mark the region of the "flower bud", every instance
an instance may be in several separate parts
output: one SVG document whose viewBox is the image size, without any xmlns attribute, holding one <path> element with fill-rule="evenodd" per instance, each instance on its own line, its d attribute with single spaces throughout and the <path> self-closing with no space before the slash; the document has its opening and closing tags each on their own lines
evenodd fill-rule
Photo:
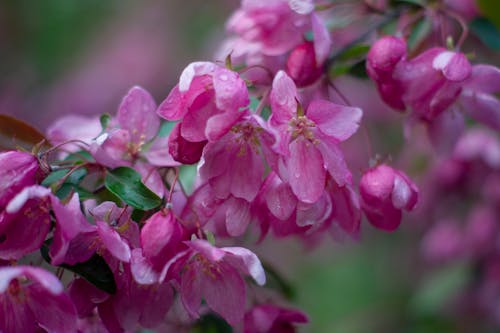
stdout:
<svg viewBox="0 0 500 333">
<path fill-rule="evenodd" d="M 298 45 L 290 54 L 287 61 L 287 72 L 299 87 L 309 85 L 313 83 L 321 76 L 322 72 L 321 64 L 316 64 L 316 58 L 313 42 L 305 42 L 305 43 Z"/>
<path fill-rule="evenodd" d="M 410 211 L 414 208 L 418 200 L 418 190 L 416 186 L 405 174 L 386 165 L 382 164 L 367 171 L 362 177 L 360 183 L 360 193 L 362 200 L 362 208 L 369 221 L 376 227 L 388 231 L 393 231 L 398 227 L 401 221 L 401 210 L 404 209 Z"/>
</svg>

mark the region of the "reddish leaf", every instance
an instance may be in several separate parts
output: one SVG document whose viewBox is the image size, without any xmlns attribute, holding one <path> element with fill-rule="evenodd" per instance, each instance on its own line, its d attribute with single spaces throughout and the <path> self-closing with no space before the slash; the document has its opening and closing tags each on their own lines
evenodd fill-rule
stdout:
<svg viewBox="0 0 500 333">
<path fill-rule="evenodd" d="M 37 144 L 45 140 L 44 147 L 50 147 L 49 143 L 42 133 L 30 125 L 16 118 L 6 115 L 0 114 L 0 150 L 11 150 L 19 148 L 30 150 Z"/>
</svg>

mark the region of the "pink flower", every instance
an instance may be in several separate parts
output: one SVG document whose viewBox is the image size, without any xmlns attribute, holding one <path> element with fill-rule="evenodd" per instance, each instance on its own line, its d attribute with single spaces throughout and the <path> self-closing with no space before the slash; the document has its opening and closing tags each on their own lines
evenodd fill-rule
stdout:
<svg viewBox="0 0 500 333">
<path fill-rule="evenodd" d="M 92 140 L 98 136 L 102 129 L 100 122 L 99 117 L 93 115 L 92 117 L 79 115 L 66 115 L 56 120 L 46 131 L 48 140 L 50 141 L 52 145 L 58 145 L 76 139 L 91 144 Z M 76 152 L 82 148 L 77 144 L 68 144 L 64 146 L 65 151 Z"/>
<path fill-rule="evenodd" d="M 254 253 L 244 248 L 236 247 L 216 248 L 206 241 L 202 240 L 193 240 L 185 243 L 190 248 L 185 253 L 173 259 L 167 268 L 167 276 L 180 276 L 180 291 L 182 303 L 191 316 L 197 318 L 200 305 L 203 298 L 211 309 L 221 315 L 226 321 L 232 325 L 236 324 L 242 320 L 244 315 L 246 298 L 245 283 L 240 274 L 249 275 L 260 285 L 265 284 L 265 273 L 259 260 Z"/>
<path fill-rule="evenodd" d="M 244 333 L 296 333 L 295 324 L 301 324 L 306 323 L 309 321 L 307 316 L 302 312 L 298 310 L 284 308 L 271 304 L 262 304 L 254 307 L 245 314 L 244 327 Z"/>
<path fill-rule="evenodd" d="M 50 332 L 75 332 L 77 319 L 75 307 L 69 298 L 64 292 L 64 288 L 60 281 L 52 274 L 42 269 L 28 266 L 18 266 L 14 267 L 0 267 L 0 306 L 3 310 L 0 319 L 0 332 L 20 332 L 33 333 L 37 332 L 42 328 Z"/>
<path fill-rule="evenodd" d="M 263 54 L 274 56 L 283 54 L 290 50 L 295 46 L 301 43 L 303 39 L 303 35 L 310 27 L 310 22 L 309 15 L 314 9 L 314 5 L 312 1 L 280 0 L 243 0 L 241 7 L 230 18 L 227 24 L 227 30 L 237 35 L 248 44 L 256 46 Z"/>
<path fill-rule="evenodd" d="M 362 116 L 362 111 L 358 108 L 339 105 L 325 100 L 315 100 L 310 103 L 305 113 L 299 111 L 297 93 L 295 84 L 284 72 L 279 71 L 274 80 L 270 97 L 272 112 L 269 122 L 278 129 L 280 138 L 278 144 L 279 150 L 282 156 L 279 162 L 279 174 L 285 181 L 289 183 L 293 192 L 299 200 L 305 203 L 314 203 L 320 198 L 324 190 L 327 171 L 340 186 L 351 182 L 351 174 L 346 165 L 341 151 L 339 147 L 339 143 L 348 139 L 357 129 Z"/>
<path fill-rule="evenodd" d="M 50 201 L 51 191 L 45 187 L 35 185 L 23 188 L 8 204 L 4 211 L 0 215 L 0 259 L 19 259 L 25 255 L 40 248 L 46 237 L 49 231 L 51 222 L 50 213 Z"/>
<path fill-rule="evenodd" d="M 203 161 L 199 170 L 202 182 L 208 182 L 213 189 L 217 198 L 226 199 L 229 195 L 243 199 L 249 202 L 253 201 L 257 194 L 263 181 L 265 169 L 264 162 L 270 165 L 276 164 L 276 155 L 271 148 L 275 140 L 265 123 L 257 116 L 248 114 L 231 128 L 230 132 L 217 141 L 208 143 L 204 150 Z"/>
<path fill-rule="evenodd" d="M 23 188 L 36 184 L 36 176 L 40 169 L 37 159 L 34 155 L 28 153 L 15 151 L 8 151 L 6 152 L 0 153 L 0 211 L 2 211 L 13 197 L 17 195 Z"/>
<path fill-rule="evenodd" d="M 145 285 L 138 284 L 133 278 L 129 268 L 125 267 L 121 272 L 115 272 L 115 278 L 117 285 L 117 293 L 98 305 L 99 316 L 107 330 L 112 333 L 128 332 L 135 331 L 140 328 L 148 328 L 153 329 L 162 323 L 174 300 L 174 296 L 172 286 L 168 283 Z"/>
<path fill-rule="evenodd" d="M 167 140 L 164 138 L 155 138 L 160 128 L 160 119 L 156 114 L 156 104 L 153 98 L 147 91 L 140 87 L 134 86 L 123 99 L 117 113 L 116 118 L 112 120 L 112 124 L 108 130 L 94 140 L 91 146 L 91 152 L 97 162 L 108 167 L 113 168 L 121 166 L 132 166 L 142 158 L 153 165 L 162 166 L 174 166 L 178 164 L 173 161 L 167 150 Z M 148 148 L 145 143 L 152 143 Z M 162 153 L 163 157 L 158 155 L 158 151 Z"/>
<path fill-rule="evenodd" d="M 193 62 L 185 68 L 181 75 L 179 83 L 162 103 L 157 111 L 160 116 L 168 120 L 182 120 L 179 129 L 179 133 L 187 141 L 193 142 L 214 141 L 226 134 L 238 119 L 244 114 L 239 111 L 248 106 L 249 102 L 248 91 L 244 82 L 237 73 L 209 62 Z"/>
<path fill-rule="evenodd" d="M 418 200 L 418 190 L 416 186 L 403 172 L 394 169 L 384 164 L 382 164 L 366 171 L 361 179 L 360 184 L 361 206 L 369 221 L 376 227 L 386 231 L 393 231 L 398 227 L 401 221 L 401 210 L 404 209 L 410 211 L 414 208 Z"/>
</svg>

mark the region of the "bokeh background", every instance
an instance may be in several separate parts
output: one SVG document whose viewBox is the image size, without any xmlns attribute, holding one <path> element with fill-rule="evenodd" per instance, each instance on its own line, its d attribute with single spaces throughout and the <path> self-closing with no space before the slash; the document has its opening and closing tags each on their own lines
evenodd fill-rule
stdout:
<svg viewBox="0 0 500 333">
<path fill-rule="evenodd" d="M 224 21 L 238 5 L 237 0 L 110 0 L 106 1 L 96 0 L 1 0 L 0 8 L 0 112 L 21 118 L 43 131 L 59 116 L 72 113 L 92 115 L 106 112 L 114 114 L 121 99 L 131 86 L 140 85 L 150 91 L 159 103 L 176 83 L 183 68 L 194 60 L 211 60 L 224 35 Z M 314 333 L 366 333 L 489 332 L 472 316 L 457 322 L 456 317 L 448 316 L 449 309 L 458 291 L 464 287 L 471 267 L 460 261 L 441 267 L 432 266 L 422 259 L 420 242 L 426 220 L 405 220 L 397 233 L 388 234 L 375 230 L 363 221 L 361 242 L 337 242 L 327 239 L 311 248 L 292 240 L 278 241 L 269 240 L 254 250 L 279 273 L 288 291 L 291 303 L 309 314 L 312 323 L 302 331 Z M 388 111 L 379 128 L 386 136 L 372 143 L 375 152 L 380 145 L 386 153 L 400 153 L 402 138 L 400 126 L 388 131 L 387 119 L 402 120 Z M 380 103 L 367 100 L 370 107 L 383 109 Z M 363 95 L 375 96 L 372 90 L 365 90 Z"/>
</svg>

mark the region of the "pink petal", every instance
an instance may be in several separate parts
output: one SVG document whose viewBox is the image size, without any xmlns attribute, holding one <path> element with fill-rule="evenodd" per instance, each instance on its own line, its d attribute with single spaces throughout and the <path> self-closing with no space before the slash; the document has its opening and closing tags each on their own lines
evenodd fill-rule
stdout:
<svg viewBox="0 0 500 333">
<path fill-rule="evenodd" d="M 439 152 L 446 153 L 451 151 L 462 134 L 465 128 L 465 124 L 464 117 L 459 113 L 454 110 L 447 110 L 449 111 L 443 112 L 434 119 L 428 126 L 429 136 L 434 146 Z"/>
<path fill-rule="evenodd" d="M 328 57 L 332 46 L 332 42 L 329 31 L 324 23 L 321 19 L 317 14 L 313 13 L 311 17 L 312 26 L 314 38 L 314 49 L 316 57 L 316 62 L 318 66 L 322 64 Z"/>
<path fill-rule="evenodd" d="M 324 100 L 313 100 L 310 104 L 307 110 L 307 117 L 316 123 L 319 128 L 324 134 L 335 138 L 340 141 L 344 141 L 357 131 L 362 117 L 362 110 L 358 108 L 345 106 L 337 104 Z"/>
<path fill-rule="evenodd" d="M 23 276 L 39 284 L 49 292 L 50 294 L 57 295 L 61 294 L 63 292 L 64 288 L 60 280 L 55 276 L 51 273 L 41 268 L 28 266 L 12 266 L 10 267 L 0 267 L 0 293 L 5 293 L 9 285 L 12 280 Z"/>
<path fill-rule="evenodd" d="M 196 239 L 191 241 L 187 241 L 184 243 L 192 249 L 202 254 L 206 258 L 213 262 L 218 262 L 224 257 L 225 253 L 224 251 L 212 245 L 208 242 L 200 239 Z"/>
<path fill-rule="evenodd" d="M 494 66 L 488 65 L 484 65 L 480 64 L 472 67 L 472 74 L 470 78 L 466 83 L 463 90 L 469 90 L 489 94 L 496 93 L 500 92 L 500 69 Z"/>
<path fill-rule="evenodd" d="M 272 214 L 276 217 L 281 220 L 287 220 L 292 214 L 295 210 L 297 203 L 297 199 L 290 188 L 289 184 L 282 182 L 276 174 L 274 172 L 268 176 L 273 178 L 271 187 L 265 196 L 265 200 L 268 208 Z"/>
<path fill-rule="evenodd" d="M 232 110 L 217 114 L 213 116 L 208 119 L 206 125 L 205 134 L 206 138 L 210 141 L 215 141 L 219 139 L 227 133 L 228 133 L 232 126 L 245 114 L 244 111 L 230 111 Z"/>
<path fill-rule="evenodd" d="M 314 203 L 320 198 L 324 190 L 326 174 L 323 164 L 323 159 L 319 150 L 312 143 L 300 137 L 290 143 L 290 158 L 286 161 L 289 181 L 292 190 L 299 200 L 308 203 Z"/>
<path fill-rule="evenodd" d="M 159 274 L 155 271 L 151 265 L 145 257 L 141 248 L 134 248 L 131 253 L 131 272 L 134 279 L 137 283 L 144 285 L 148 285 L 153 284 L 158 282 L 159 278 Z"/>
<path fill-rule="evenodd" d="M 222 316 L 229 324 L 234 325 L 240 322 L 243 318 L 245 309 L 246 295 L 245 286 L 244 282 L 236 270 L 227 264 L 219 264 L 216 271 L 212 270 L 210 273 L 216 276 L 206 275 L 204 276 L 202 281 L 203 295 L 205 300 L 210 308 Z"/>
<path fill-rule="evenodd" d="M 101 221 L 97 221 L 97 230 L 100 238 L 105 248 L 116 258 L 121 261 L 126 262 L 130 262 L 131 253 L 129 245 L 122 239 L 118 232 L 113 229 L 106 223 Z"/>
<path fill-rule="evenodd" d="M 181 277 L 181 284 L 180 291 L 182 303 L 187 311 L 192 317 L 197 318 L 199 317 L 198 311 L 202 298 L 203 288 L 201 278 L 197 275 L 200 273 L 196 271 L 197 266 L 188 266 L 184 272 Z"/>
<path fill-rule="evenodd" d="M 228 234 L 233 237 L 241 236 L 247 228 L 251 220 L 250 210 L 250 206 L 248 202 L 242 199 L 231 197 L 224 203 L 223 207 L 226 211 L 225 218 L 225 223 L 227 230 Z"/>
<path fill-rule="evenodd" d="M 292 79 L 283 71 L 279 71 L 274 78 L 272 85 L 272 89 L 270 94 L 270 98 L 272 113 L 270 120 L 273 125 L 278 125 L 285 124 L 296 114 L 297 108 L 297 89 Z"/>
<path fill-rule="evenodd" d="M 197 163 L 200 159 L 203 152 L 203 149 L 207 143 L 206 140 L 199 142 L 192 142 L 187 140 L 182 136 L 181 131 L 181 124 L 179 123 L 174 126 L 168 138 L 168 154 L 164 154 L 170 156 L 175 160 L 183 164 L 192 164 Z"/>
<path fill-rule="evenodd" d="M 238 112 L 243 107 L 247 106 L 250 103 L 248 93 L 245 81 L 239 77 L 237 73 L 225 68 L 217 67 L 213 74 L 213 82 L 215 93 L 215 101 L 218 109 L 230 112 Z"/>
<path fill-rule="evenodd" d="M 191 83 L 196 76 L 200 76 L 213 73 L 217 67 L 214 63 L 208 62 L 193 62 L 186 67 L 181 74 L 179 82 L 179 91 L 182 93 L 188 91 L 191 85 Z"/>
<path fill-rule="evenodd" d="M 337 143 L 335 142 L 336 140 L 326 136 L 318 132 L 314 135 L 319 138 L 319 143 L 315 146 L 321 153 L 325 166 L 330 174 L 338 185 L 341 186 L 352 183 L 352 175 L 346 164 L 343 154 Z"/>
<path fill-rule="evenodd" d="M 157 112 L 158 116 L 170 121 L 174 121 L 183 118 L 188 111 L 188 109 L 185 104 L 181 93 L 177 84 L 169 94 L 166 99 L 162 102 L 158 108 Z"/>
<path fill-rule="evenodd" d="M 476 92 L 469 90 L 464 90 L 460 98 L 460 102 L 466 114 L 478 121 L 496 130 L 500 131 L 500 100 L 492 95 L 484 93 Z"/>
<path fill-rule="evenodd" d="M 225 256 L 224 260 L 230 263 L 234 267 L 235 267 L 245 274 L 250 276 L 256 281 L 258 285 L 262 286 L 266 283 L 266 279 L 265 272 L 261 263 L 256 254 L 249 250 L 245 248 L 239 247 L 225 247 L 220 249 L 222 250 L 230 254 L 230 255 Z"/>
<path fill-rule="evenodd" d="M 314 3 L 310 0 L 288 0 L 289 5 L 292 10 L 299 14 L 300 14 L 304 15 L 309 14 L 314 11 Z"/>
<path fill-rule="evenodd" d="M 470 63 L 464 54 L 459 52 L 443 51 L 435 57 L 432 63 L 434 69 L 441 70 L 446 79 L 455 82 L 460 82 L 470 77 L 472 71 L 472 67 Z"/>
<path fill-rule="evenodd" d="M 76 332 L 76 327 L 77 315 L 75 307 L 72 301 L 66 294 L 62 293 L 58 295 L 52 295 L 39 285 L 32 285 L 28 287 L 30 295 L 29 306 L 36 320 L 40 326 L 44 328 L 49 332 Z"/>
<path fill-rule="evenodd" d="M 129 131 L 130 135 L 130 140 L 135 144 L 142 144 L 151 140 L 158 132 L 160 125 L 160 121 L 155 112 L 156 110 L 156 104 L 152 96 L 147 91 L 140 87 L 134 86 L 123 99 L 120 106 L 117 114 L 117 118 L 121 128 Z"/>
<path fill-rule="evenodd" d="M 34 185 L 36 181 L 36 175 L 39 169 L 37 158 L 33 155 L 28 153 L 13 151 L 9 151 L 7 152 L 0 153 L 0 210 L 3 210 L 10 200 L 14 197 L 25 187 Z"/>
</svg>

